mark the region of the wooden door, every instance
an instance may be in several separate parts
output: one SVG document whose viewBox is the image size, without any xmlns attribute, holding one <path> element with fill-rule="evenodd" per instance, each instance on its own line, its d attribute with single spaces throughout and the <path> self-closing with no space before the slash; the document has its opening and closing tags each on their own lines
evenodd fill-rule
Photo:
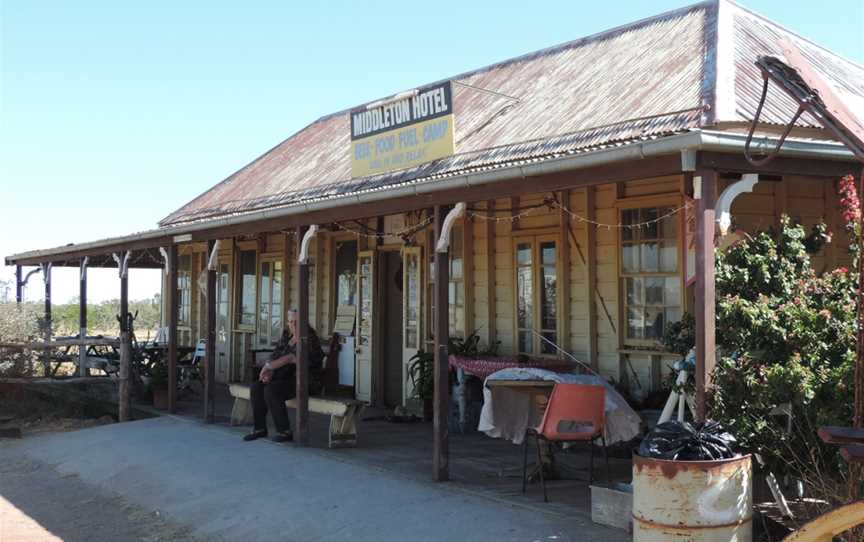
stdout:
<svg viewBox="0 0 864 542">
<path fill-rule="evenodd" d="M 403 404 L 407 404 L 409 400 L 413 398 L 414 392 L 408 368 L 412 357 L 421 349 L 423 339 L 421 323 L 423 291 L 422 271 L 423 267 L 422 251 L 421 247 L 405 247 L 403 251 L 403 331 L 402 335 L 403 343 Z"/>
<path fill-rule="evenodd" d="M 357 288 L 359 306 L 357 312 L 356 335 L 355 386 L 355 396 L 359 400 L 372 402 L 372 379 L 374 311 L 375 287 L 375 251 L 361 251 L 358 255 Z"/>
</svg>

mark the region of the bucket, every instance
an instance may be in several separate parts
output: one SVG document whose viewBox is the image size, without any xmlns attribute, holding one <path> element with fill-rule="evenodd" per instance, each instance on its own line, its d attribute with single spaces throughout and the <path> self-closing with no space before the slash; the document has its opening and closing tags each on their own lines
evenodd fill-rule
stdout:
<svg viewBox="0 0 864 542">
<path fill-rule="evenodd" d="M 731 459 L 712 461 L 675 461 L 646 458 L 633 454 L 633 542 L 752 542 L 752 472 L 751 455 Z"/>
</svg>

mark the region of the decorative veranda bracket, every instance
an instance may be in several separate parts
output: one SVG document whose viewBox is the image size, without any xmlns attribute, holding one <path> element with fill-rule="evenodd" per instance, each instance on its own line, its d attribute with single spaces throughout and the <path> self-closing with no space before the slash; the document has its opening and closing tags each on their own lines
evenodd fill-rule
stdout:
<svg viewBox="0 0 864 542">
<path fill-rule="evenodd" d="M 300 251 L 298 257 L 298 263 L 303 264 L 308 263 L 309 257 L 309 246 L 311 242 L 318 230 L 318 225 L 311 225 L 305 233 L 301 243 Z"/>
<path fill-rule="evenodd" d="M 716 204 L 717 221 L 721 235 L 726 235 L 731 225 L 731 206 L 734 200 L 742 193 L 752 192 L 755 185 L 759 180 L 758 174 L 744 174 L 741 180 L 736 181 L 725 188 L 718 198 Z"/>
<path fill-rule="evenodd" d="M 112 257 L 118 265 L 118 273 L 121 278 L 126 278 L 128 275 L 128 268 L 131 251 L 126 251 L 124 252 L 116 253 L 112 253 Z"/>
<path fill-rule="evenodd" d="M 171 270 L 170 267 L 170 260 L 168 252 L 165 247 L 159 247 L 159 251 L 163 259 L 164 265 L 164 272 L 165 276 L 169 276 Z"/>
<path fill-rule="evenodd" d="M 218 255 L 221 245 L 221 241 L 217 239 L 214 243 L 210 254 L 208 260 L 208 270 L 213 271 L 217 270 L 218 260 Z"/>
<path fill-rule="evenodd" d="M 463 202 L 459 202 L 449 211 L 443 222 L 442 228 L 435 251 L 439 253 L 445 253 L 448 251 L 450 242 L 450 232 L 456 220 L 460 217 L 465 214 L 466 208 L 466 204 Z"/>
</svg>

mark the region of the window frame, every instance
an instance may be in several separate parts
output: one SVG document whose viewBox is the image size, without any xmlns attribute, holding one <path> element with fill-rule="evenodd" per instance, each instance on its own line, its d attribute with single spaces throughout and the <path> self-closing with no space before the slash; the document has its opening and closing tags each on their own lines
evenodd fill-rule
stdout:
<svg viewBox="0 0 864 542">
<path fill-rule="evenodd" d="M 520 235 L 515 231 L 512 237 L 513 285 L 513 351 L 518 355 L 526 355 L 531 357 L 554 358 L 561 357 L 558 353 L 542 353 L 543 341 L 531 332 L 532 353 L 520 350 L 519 333 L 524 330 L 531 331 L 524 328 L 520 328 L 518 315 L 519 307 L 518 299 L 519 295 L 518 286 L 519 277 L 518 246 L 525 243 L 531 243 L 532 259 L 531 265 L 532 291 L 532 321 L 536 324 L 532 327 L 542 334 L 551 332 L 555 332 L 556 344 L 561 343 L 562 331 L 562 288 L 570 286 L 562 284 L 562 252 L 563 248 L 560 235 L 556 232 Z M 556 288 L 555 311 L 555 329 L 542 328 L 542 320 L 541 291 L 543 284 L 543 270 L 542 255 L 540 251 L 540 245 L 546 242 L 554 242 L 556 250 L 555 267 Z"/>
<path fill-rule="evenodd" d="M 252 333 L 257 334 L 259 286 L 259 263 L 261 259 L 261 254 L 257 249 L 253 248 L 235 247 L 236 255 L 235 278 L 235 294 L 234 296 L 233 319 L 236 331 Z M 255 255 L 255 297 L 254 306 L 255 324 L 245 324 L 241 321 L 243 308 L 243 300 L 242 302 L 243 287 L 242 254 L 249 251 Z"/>
<path fill-rule="evenodd" d="M 466 328 L 466 293 L 465 270 L 466 265 L 465 244 L 465 227 L 464 223 L 460 221 L 453 224 L 448 252 L 448 293 L 449 311 L 448 320 L 449 324 L 448 337 L 454 337 L 465 338 L 469 332 Z M 458 239 L 458 245 L 460 253 L 458 259 L 461 260 L 461 274 L 459 278 L 454 278 L 453 267 L 454 257 L 453 251 L 454 241 Z M 462 291 L 461 305 L 456 305 L 455 301 L 451 300 L 451 287 L 453 294 L 452 298 L 455 300 L 457 296 L 456 292 L 461 283 Z M 456 317 L 453 316 L 457 311 L 461 311 L 459 318 L 461 326 L 456 325 Z"/>
<path fill-rule="evenodd" d="M 186 330 L 191 330 L 192 320 L 193 270 L 193 253 L 190 252 L 178 255 L 177 262 L 177 284 L 174 285 L 177 297 L 177 327 Z M 188 266 L 184 266 L 182 263 L 185 258 L 188 262 Z M 184 295 L 186 296 L 187 301 L 184 305 Z M 184 318 L 184 311 L 187 316 Z"/>
<path fill-rule="evenodd" d="M 268 348 L 276 344 L 281 337 L 281 331 L 285 324 L 285 299 L 286 277 L 284 261 L 282 255 L 270 254 L 259 254 L 257 259 L 256 278 L 256 309 L 255 344 L 257 348 Z M 273 337 L 273 306 L 274 302 L 273 287 L 277 264 L 281 269 L 280 299 L 278 301 L 280 313 L 279 318 L 280 324 L 278 333 Z M 264 302 L 263 295 L 264 265 L 270 265 L 268 285 L 269 299 L 266 325 L 268 330 L 269 342 L 265 344 L 260 341 L 262 337 L 262 318 Z"/>
<path fill-rule="evenodd" d="M 632 241 L 624 239 L 624 228 L 618 228 L 617 243 L 618 288 L 619 296 L 619 344 L 621 348 L 634 347 L 648 351 L 663 352 L 662 339 L 630 338 L 628 334 L 628 317 L 630 304 L 627 299 L 627 278 L 670 278 L 678 280 L 678 305 L 668 305 L 664 304 L 660 305 L 639 305 L 643 307 L 660 306 L 664 312 L 664 332 L 669 322 L 665 315 L 668 308 L 679 308 L 679 319 L 686 310 L 686 289 L 684 273 L 686 255 L 682 240 L 684 235 L 685 219 L 683 211 L 666 218 L 675 222 L 676 229 L 675 242 L 676 269 L 672 271 L 661 271 L 651 272 L 625 272 L 624 261 L 624 246 Z M 617 215 L 620 224 L 624 224 L 624 212 L 636 210 L 658 209 L 658 216 L 669 212 L 682 205 L 682 199 L 678 197 L 667 197 L 663 198 L 634 198 L 634 201 L 616 201 Z M 656 240 L 672 239 L 658 236 Z M 658 254 L 658 264 L 663 258 Z"/>
</svg>

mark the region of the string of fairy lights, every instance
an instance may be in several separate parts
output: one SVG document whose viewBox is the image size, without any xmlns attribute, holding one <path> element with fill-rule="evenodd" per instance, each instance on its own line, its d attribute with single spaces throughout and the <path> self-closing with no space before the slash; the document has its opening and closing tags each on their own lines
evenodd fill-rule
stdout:
<svg viewBox="0 0 864 542">
<path fill-rule="evenodd" d="M 548 197 L 540 204 L 535 204 L 514 213 L 509 209 L 485 209 L 467 208 L 466 216 L 473 219 L 498 223 L 503 222 L 513 223 L 527 217 L 541 212 L 557 209 L 568 215 L 571 221 L 607 230 L 621 229 L 636 230 L 648 228 L 664 221 L 692 207 L 693 202 L 687 202 L 653 218 L 639 222 L 621 223 L 607 223 L 588 218 L 576 212 L 553 197 Z M 408 238 L 429 226 L 434 220 L 434 216 L 427 216 L 416 224 L 394 231 L 377 231 L 358 223 L 363 229 L 353 227 L 347 223 L 338 222 L 334 224 L 340 229 L 362 237 L 373 239 L 396 238 Z M 509 211 L 513 214 L 499 216 L 497 213 Z M 293 231 L 285 232 L 294 235 Z"/>
</svg>

